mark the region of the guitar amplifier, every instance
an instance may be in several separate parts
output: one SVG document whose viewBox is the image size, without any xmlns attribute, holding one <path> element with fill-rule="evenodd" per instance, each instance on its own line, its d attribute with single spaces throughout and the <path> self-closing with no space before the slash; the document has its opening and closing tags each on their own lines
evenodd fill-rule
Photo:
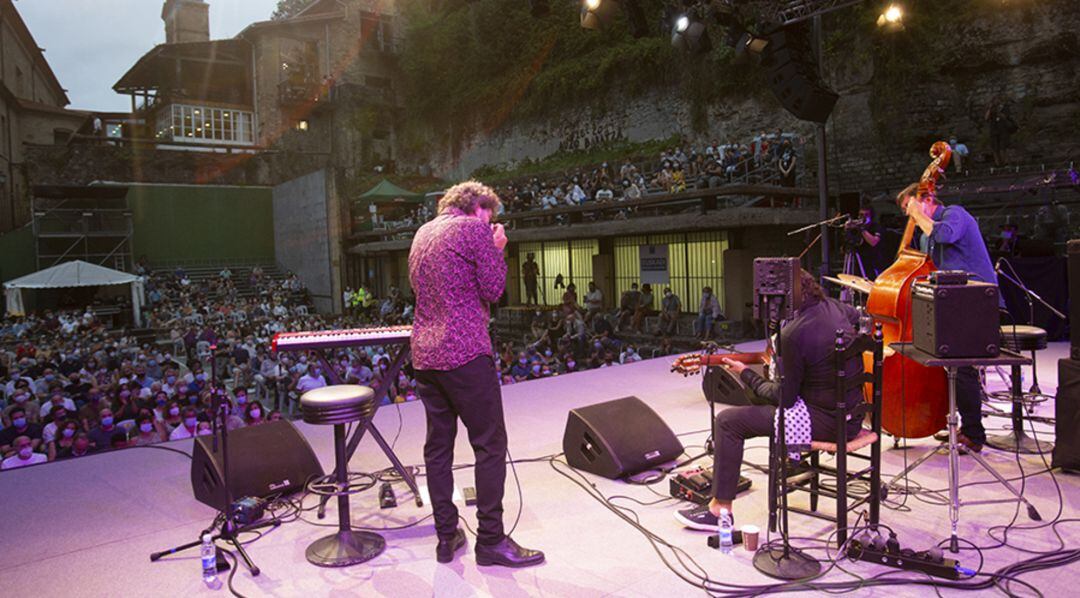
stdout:
<svg viewBox="0 0 1080 598">
<path fill-rule="evenodd" d="M 1071 342 L 1071 359 L 1080 361 L 1080 239 L 1074 239 L 1067 242 L 1069 305 L 1070 303 L 1069 323 Z"/>
<path fill-rule="evenodd" d="M 958 284 L 938 283 L 931 282 L 917 282 L 912 285 L 912 311 L 913 345 L 920 350 L 942 358 L 996 357 L 1000 352 L 999 289 L 996 285 L 975 281 Z"/>
</svg>

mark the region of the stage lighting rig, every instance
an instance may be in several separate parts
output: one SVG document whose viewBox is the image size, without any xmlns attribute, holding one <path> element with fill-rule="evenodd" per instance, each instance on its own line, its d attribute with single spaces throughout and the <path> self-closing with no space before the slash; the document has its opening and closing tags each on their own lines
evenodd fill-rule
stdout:
<svg viewBox="0 0 1080 598">
<path fill-rule="evenodd" d="M 701 5 L 690 6 L 685 13 L 676 16 L 671 33 L 671 43 L 676 48 L 694 55 L 708 53 L 712 48 L 711 43 L 703 17 Z"/>
<path fill-rule="evenodd" d="M 620 4 L 626 13 L 629 28 L 632 35 L 636 38 L 646 37 L 649 33 L 648 22 L 638 0 L 582 0 L 580 18 L 581 27 L 592 30 L 601 30 L 609 26 L 613 20 Z"/>
<path fill-rule="evenodd" d="M 903 22 L 904 14 L 903 8 L 897 4 L 889 4 L 877 19 L 877 25 L 878 27 L 891 32 L 904 30 L 904 26 Z"/>
</svg>

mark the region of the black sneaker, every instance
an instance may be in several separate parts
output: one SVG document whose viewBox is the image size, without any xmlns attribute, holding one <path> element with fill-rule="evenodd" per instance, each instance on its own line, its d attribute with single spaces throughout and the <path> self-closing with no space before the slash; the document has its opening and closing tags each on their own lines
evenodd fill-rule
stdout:
<svg viewBox="0 0 1080 598">
<path fill-rule="evenodd" d="M 674 518 L 686 527 L 697 530 L 716 532 L 719 521 L 717 516 L 712 513 L 707 505 L 700 505 L 695 507 L 674 512 Z"/>
</svg>

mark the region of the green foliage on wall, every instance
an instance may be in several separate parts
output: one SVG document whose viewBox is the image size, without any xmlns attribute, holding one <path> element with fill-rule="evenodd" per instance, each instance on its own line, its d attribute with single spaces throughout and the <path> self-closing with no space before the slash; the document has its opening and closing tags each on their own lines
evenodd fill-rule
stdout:
<svg viewBox="0 0 1080 598">
<path fill-rule="evenodd" d="M 675 136 L 670 138 L 639 143 L 633 143 L 624 141 L 597 146 L 586 150 L 561 151 L 536 161 L 527 160 L 508 168 L 493 166 L 482 167 L 473 172 L 471 177 L 487 183 L 492 183 L 537 174 L 544 174 L 564 171 L 584 166 L 594 167 L 606 161 L 618 168 L 626 158 L 655 158 L 663 151 L 679 146 L 682 142 L 681 137 Z"/>
<path fill-rule="evenodd" d="M 528 3 L 521 0 L 477 0 L 467 3 L 453 3 L 435 10 L 427 0 L 406 0 L 403 6 L 406 24 L 401 62 L 406 110 L 414 123 L 421 123 L 443 140 L 455 144 L 474 131 L 491 130 L 509 119 L 556 115 L 567 107 L 584 104 L 600 109 L 656 88 L 671 89 L 695 106 L 695 128 L 704 129 L 706 104 L 720 98 L 752 91 L 753 69 L 732 66 L 730 50 L 713 34 L 714 51 L 708 56 L 696 58 L 681 54 L 671 47 L 669 33 L 660 31 L 661 0 L 643 0 L 641 4 L 652 30 L 651 35 L 637 40 L 629 34 L 621 10 L 611 28 L 603 31 L 589 31 L 579 27 L 579 3 L 563 0 L 552 0 L 550 16 L 540 19 L 530 16 Z"/>
<path fill-rule="evenodd" d="M 30 224 L 26 226 L 0 234 L 0 281 L 8 281 L 36 271 L 36 260 L 33 230 Z"/>
</svg>

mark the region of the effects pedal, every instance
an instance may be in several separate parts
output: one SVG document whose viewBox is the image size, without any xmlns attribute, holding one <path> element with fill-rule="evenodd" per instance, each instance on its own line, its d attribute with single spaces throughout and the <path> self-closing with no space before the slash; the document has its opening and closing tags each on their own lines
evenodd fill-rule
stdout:
<svg viewBox="0 0 1080 598">
<path fill-rule="evenodd" d="M 397 503 L 396 496 L 390 483 L 388 482 L 383 482 L 380 488 L 379 495 L 380 508 L 384 509 L 397 507 Z"/>
<path fill-rule="evenodd" d="M 467 487 L 463 489 L 463 494 L 466 506 L 475 506 L 477 501 L 476 496 L 476 489 L 473 487 Z"/>
<path fill-rule="evenodd" d="M 252 524 L 262 519 L 265 513 L 267 502 L 261 498 L 248 496 L 239 499 L 234 502 L 232 508 L 232 516 L 235 523 L 242 526 Z"/>
<path fill-rule="evenodd" d="M 711 488 L 713 472 L 712 468 L 699 467 L 676 472 L 669 480 L 670 495 L 675 498 L 703 505 L 707 504 L 712 498 Z M 752 483 L 748 478 L 740 476 L 736 493 L 740 494 L 751 487 Z"/>
</svg>

